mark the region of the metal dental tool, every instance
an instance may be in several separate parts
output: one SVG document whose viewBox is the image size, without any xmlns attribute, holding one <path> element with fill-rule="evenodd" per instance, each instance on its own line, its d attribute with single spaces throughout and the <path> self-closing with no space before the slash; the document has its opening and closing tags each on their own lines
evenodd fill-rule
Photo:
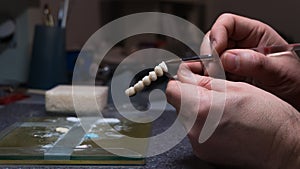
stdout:
<svg viewBox="0 0 300 169">
<path fill-rule="evenodd" d="M 165 61 L 166 64 L 171 63 L 186 62 L 195 62 L 203 60 L 212 60 L 215 58 L 211 55 L 200 55 L 198 56 L 192 56 L 181 58 L 172 59 Z"/>
<path fill-rule="evenodd" d="M 300 43 L 293 43 L 295 44 L 280 45 L 268 46 L 252 48 L 252 50 L 259 52 L 266 55 L 271 54 L 283 52 L 292 51 L 296 51 L 300 50 Z"/>
<path fill-rule="evenodd" d="M 256 51 L 265 55 L 273 54 L 282 52 L 293 51 L 299 51 L 300 49 L 300 43 L 293 43 L 295 44 L 279 45 L 269 46 L 265 46 L 253 48 L 250 48 L 255 51 Z M 191 62 L 204 61 L 209 60 L 207 61 L 214 60 L 214 58 L 212 54 L 209 54 L 207 55 L 192 56 L 181 58 L 172 59 L 165 61 L 166 64 L 170 63 L 187 62 Z"/>
</svg>

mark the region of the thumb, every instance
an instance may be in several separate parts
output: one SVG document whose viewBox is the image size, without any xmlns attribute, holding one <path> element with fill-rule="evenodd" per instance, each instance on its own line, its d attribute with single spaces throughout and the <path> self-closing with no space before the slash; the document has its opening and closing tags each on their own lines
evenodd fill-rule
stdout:
<svg viewBox="0 0 300 169">
<path fill-rule="evenodd" d="M 262 80 L 266 80 L 266 78 L 274 78 L 271 76 L 276 76 L 276 73 L 275 73 L 278 68 L 276 65 L 272 64 L 271 58 L 259 53 L 252 50 L 246 49 L 232 49 L 234 50 L 229 50 L 223 53 L 221 57 L 221 60 L 225 71 L 232 73 L 236 75 L 244 76 L 253 78 L 253 79 L 261 81 Z"/>
</svg>

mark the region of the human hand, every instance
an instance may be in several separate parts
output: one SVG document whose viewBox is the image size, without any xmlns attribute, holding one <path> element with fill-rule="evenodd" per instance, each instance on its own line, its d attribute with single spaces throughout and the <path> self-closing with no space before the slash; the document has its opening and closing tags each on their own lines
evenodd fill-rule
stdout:
<svg viewBox="0 0 300 169">
<path fill-rule="evenodd" d="M 168 102 L 174 106 L 178 112 L 181 111 L 183 123 L 186 127 L 192 126 L 188 134 L 190 140 L 195 154 L 201 159 L 213 164 L 232 167 L 245 168 L 297 168 L 300 164 L 300 115 L 293 107 L 275 96 L 251 85 L 240 82 L 231 82 L 198 75 L 192 72 L 199 72 L 200 67 L 200 63 L 190 63 L 188 64 L 182 64 L 177 74 L 179 81 L 170 81 L 166 91 Z M 225 95 L 226 98 L 223 116 L 216 130 L 208 140 L 202 144 L 197 141 L 209 111 L 213 107 L 220 110 L 222 105 L 215 103 L 212 97 L 213 94 L 220 95 Z M 217 84 L 226 84 L 226 90 L 220 90 L 220 88 L 212 88 L 212 83 Z M 197 118 L 195 123 L 191 124 L 194 119 L 190 119 L 191 114 L 195 114 Z"/>
<path fill-rule="evenodd" d="M 213 46 L 220 55 L 225 71 L 228 72 L 227 77 L 229 80 L 238 81 L 245 81 L 272 93 L 289 103 L 297 109 L 300 110 L 300 98 L 299 100 L 300 92 L 300 62 L 298 56 L 293 52 L 288 52 L 282 53 L 276 56 L 267 56 L 249 49 L 250 48 L 254 48 L 260 46 L 283 45 L 288 43 L 284 39 L 269 26 L 261 22 L 232 14 L 223 14 L 215 22 L 208 34 Z"/>
</svg>

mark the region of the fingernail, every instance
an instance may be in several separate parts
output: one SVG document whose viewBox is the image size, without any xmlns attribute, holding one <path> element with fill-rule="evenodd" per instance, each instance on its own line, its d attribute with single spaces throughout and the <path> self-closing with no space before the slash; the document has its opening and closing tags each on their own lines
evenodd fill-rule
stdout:
<svg viewBox="0 0 300 169">
<path fill-rule="evenodd" d="M 215 49 L 217 44 L 216 42 L 217 41 L 213 39 L 211 43 L 212 48 Z"/>
<path fill-rule="evenodd" d="M 239 61 L 238 60 L 239 58 L 235 55 L 231 53 L 227 53 L 225 56 L 225 69 L 230 70 L 234 70 L 238 68 Z"/>
</svg>

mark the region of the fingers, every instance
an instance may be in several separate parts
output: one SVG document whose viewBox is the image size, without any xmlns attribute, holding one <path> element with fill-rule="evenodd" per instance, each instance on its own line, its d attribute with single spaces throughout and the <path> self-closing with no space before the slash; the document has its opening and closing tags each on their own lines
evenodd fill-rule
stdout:
<svg viewBox="0 0 300 169">
<path fill-rule="evenodd" d="M 200 47 L 199 54 L 202 55 L 211 55 L 213 52 L 211 45 L 211 41 L 209 37 L 210 35 L 210 31 L 206 33 L 202 40 Z"/>
<path fill-rule="evenodd" d="M 167 100 L 170 104 L 174 106 L 178 112 L 180 111 L 184 112 L 187 117 L 191 114 L 190 116 L 192 116 L 199 111 L 200 105 L 202 105 L 201 108 L 203 112 L 209 111 L 208 110 L 209 105 L 210 107 L 210 98 L 211 96 L 210 91 L 205 88 L 191 84 L 183 83 L 179 81 L 171 80 L 168 84 L 166 91 Z"/>
<path fill-rule="evenodd" d="M 254 78 L 260 81 L 261 80 L 265 81 L 269 78 L 273 78 L 273 76 L 277 76 L 276 72 L 278 68 L 278 66 L 274 65 L 272 59 L 272 58 L 266 56 L 260 53 L 258 53 L 252 50 L 242 49 L 232 49 L 234 50 L 229 50 L 223 53 L 222 57 L 221 55 L 221 60 L 223 64 L 224 70 L 238 76 L 244 76 Z"/>
<path fill-rule="evenodd" d="M 197 69 L 198 68 L 194 68 L 198 65 L 190 64 L 182 63 L 184 64 L 181 64 L 178 70 L 177 75 L 180 82 L 185 83 L 192 84 L 194 85 L 203 87 L 207 89 L 211 90 L 211 84 L 210 84 L 212 79 L 210 78 L 211 77 L 201 76 L 197 74 L 193 73 L 193 69 Z"/>
<path fill-rule="evenodd" d="M 228 44 L 228 40 L 231 39 L 237 41 L 245 40 L 247 39 L 251 42 L 253 47 L 257 45 L 259 42 L 260 38 L 263 34 L 264 32 L 263 30 L 258 32 L 255 30 L 261 30 L 258 28 L 263 27 L 263 23 L 258 23 L 253 20 L 243 17 L 231 14 L 223 14 L 218 18 L 216 22 L 211 29 L 210 38 L 213 42 L 213 44 L 216 50 L 220 53 L 221 53 L 227 48 Z M 254 37 L 250 34 L 254 31 L 255 35 Z"/>
<path fill-rule="evenodd" d="M 217 19 L 210 32 L 210 38 L 214 47 L 219 54 L 223 52 L 230 47 L 246 48 L 250 48 L 255 47 L 259 45 L 269 45 L 265 43 L 269 43 L 271 44 L 280 42 L 284 43 L 284 41 L 275 31 L 265 24 L 261 22 L 244 17 L 231 14 L 223 14 Z M 274 36 L 268 36 L 272 34 Z M 263 42 L 265 44 L 259 44 Z"/>
<path fill-rule="evenodd" d="M 180 90 L 179 84 L 180 82 L 174 80 L 170 80 L 168 83 L 166 90 L 167 101 L 177 109 L 175 110 L 179 110 L 180 109 L 181 101 L 181 92 L 179 92 Z"/>
<path fill-rule="evenodd" d="M 225 80 L 219 79 L 214 78 L 206 76 L 202 76 L 194 73 L 193 72 L 192 70 L 194 65 L 190 66 L 192 65 L 184 63 L 180 65 L 180 66 L 177 73 L 178 79 L 180 82 L 185 83 L 191 84 L 193 85 L 202 87 L 207 89 L 208 90 L 212 90 L 221 92 L 225 91 L 225 87 L 227 82 Z"/>
<path fill-rule="evenodd" d="M 188 67 L 190 70 L 192 72 L 196 74 L 203 74 L 204 68 L 203 70 L 203 66 L 201 62 L 188 62 L 186 63 L 182 63 L 180 66 L 184 65 Z"/>
<path fill-rule="evenodd" d="M 168 102 L 176 108 L 179 117 L 182 121 L 185 128 L 189 133 L 199 135 L 201 130 L 199 141 L 204 142 L 209 138 L 216 128 L 216 126 L 211 124 L 218 124 L 221 119 L 225 105 L 226 96 L 224 92 L 218 92 L 204 88 L 200 86 L 195 85 L 172 80 L 174 81 L 169 81 L 166 91 L 167 98 Z"/>
</svg>

